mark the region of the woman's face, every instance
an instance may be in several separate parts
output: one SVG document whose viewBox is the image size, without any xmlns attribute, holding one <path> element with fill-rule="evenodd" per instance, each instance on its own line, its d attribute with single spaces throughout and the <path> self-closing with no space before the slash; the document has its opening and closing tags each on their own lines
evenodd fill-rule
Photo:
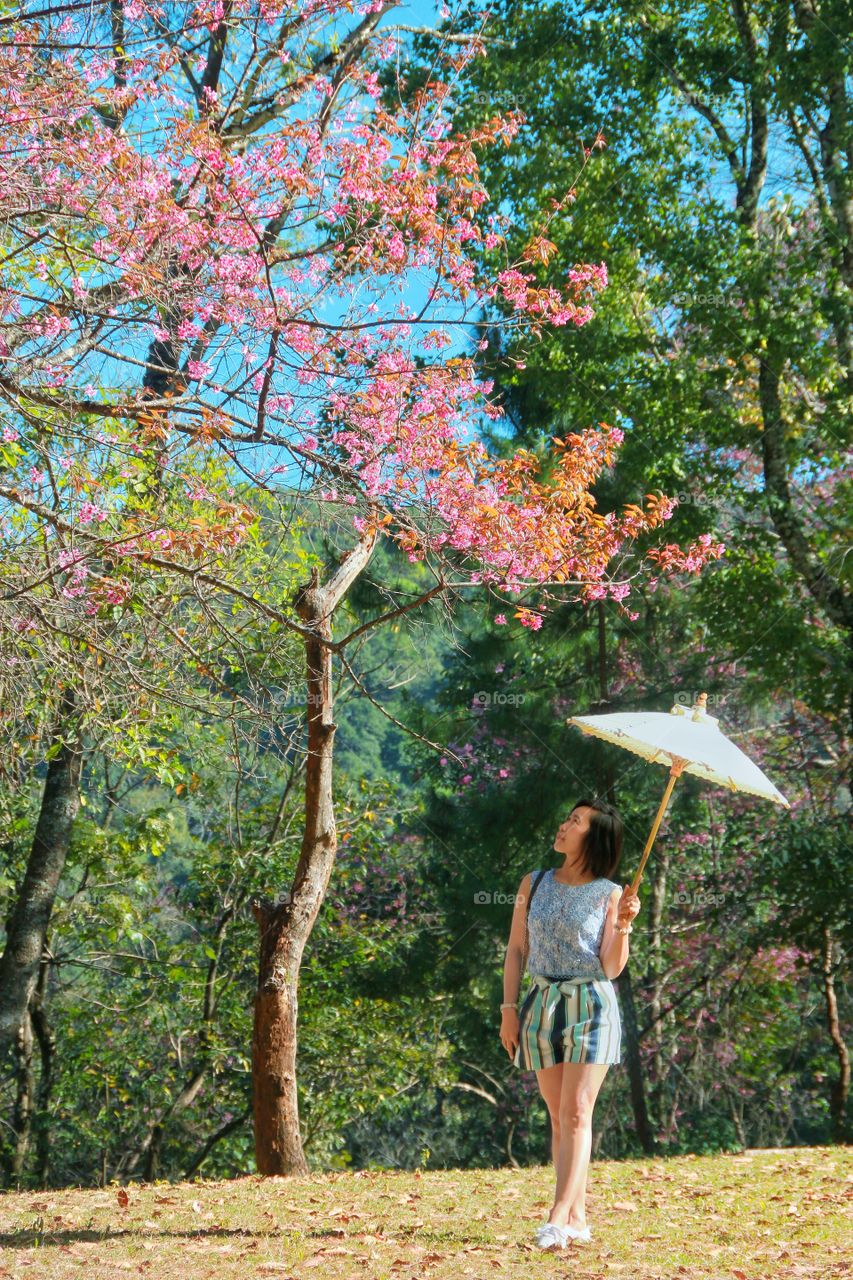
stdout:
<svg viewBox="0 0 853 1280">
<path fill-rule="evenodd" d="M 583 845 L 588 831 L 593 810 L 586 806 L 580 806 L 567 816 L 559 828 L 553 846 L 556 851 L 568 857 L 569 862 L 579 862 Z"/>
</svg>

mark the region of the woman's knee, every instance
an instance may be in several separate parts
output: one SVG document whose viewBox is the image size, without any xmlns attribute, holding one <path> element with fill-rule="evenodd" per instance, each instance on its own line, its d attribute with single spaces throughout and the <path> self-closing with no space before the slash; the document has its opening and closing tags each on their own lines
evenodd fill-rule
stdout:
<svg viewBox="0 0 853 1280">
<path fill-rule="evenodd" d="M 580 1128 L 591 1125 L 595 1099 L 593 1095 L 582 1092 L 575 1094 L 570 1094 L 560 1099 L 557 1121 L 558 1127 L 569 1129 Z"/>
</svg>

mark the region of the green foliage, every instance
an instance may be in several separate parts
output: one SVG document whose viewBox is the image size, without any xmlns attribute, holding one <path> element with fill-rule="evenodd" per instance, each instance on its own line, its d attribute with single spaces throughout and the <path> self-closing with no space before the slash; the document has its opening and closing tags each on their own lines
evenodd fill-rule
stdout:
<svg viewBox="0 0 853 1280">
<path fill-rule="evenodd" d="M 718 662 L 747 659 L 756 699 L 783 686 L 828 716 L 850 700 L 845 630 L 810 593 L 781 540 L 763 475 L 763 433 L 773 425 L 760 399 L 761 364 L 779 369 L 784 459 L 793 520 L 827 575 L 850 588 L 844 529 L 849 522 L 850 369 L 844 366 L 853 281 L 843 278 L 842 247 L 850 237 L 808 158 L 822 153 L 808 121 L 826 117 L 833 74 L 849 72 L 849 50 L 817 51 L 836 22 L 844 29 L 843 6 L 827 4 L 821 23 L 796 22 L 776 6 L 758 5 L 750 18 L 762 56 L 752 62 L 730 8 L 569 3 L 538 5 L 507 0 L 494 12 L 489 56 L 475 59 L 453 94 L 461 127 L 515 108 L 525 116 L 509 155 L 494 149 L 481 160 L 491 206 L 508 213 L 507 244 L 482 253 L 495 271 L 515 260 L 534 234 L 543 231 L 559 250 L 539 275 L 558 284 L 572 262 L 604 260 L 610 281 L 588 326 L 554 330 L 533 348 L 492 344 L 478 359 L 507 405 L 507 420 L 493 428 L 492 447 L 509 450 L 521 444 L 547 455 L 549 437 L 608 420 L 627 432 L 617 465 L 594 489 L 601 509 L 608 510 L 658 488 L 680 502 L 661 540 L 680 542 L 708 531 L 727 543 L 727 555 L 691 583 L 692 612 Z M 771 146 L 755 209 L 737 199 L 746 178 L 737 158 L 754 155 L 750 94 L 767 104 Z M 424 69 L 435 43 L 420 36 Z M 733 161 L 719 139 L 726 129 L 733 140 Z M 630 576 L 630 559 L 621 558 L 619 575 Z M 554 208 L 570 189 L 575 197 L 556 212 Z"/>
<path fill-rule="evenodd" d="M 496 41 L 453 88 L 460 128 L 519 105 L 527 117 L 512 149 L 482 157 L 491 207 L 509 215 L 505 245 L 481 253 L 495 272 L 544 230 L 559 252 L 537 268 L 541 282 L 561 283 L 573 261 L 606 261 L 610 280 L 589 326 L 551 331 L 536 348 L 492 342 L 479 359 L 508 413 L 483 431 L 494 453 L 526 445 L 549 467 L 550 437 L 610 420 L 626 431 L 619 461 L 594 488 L 603 512 L 659 489 L 679 500 L 658 541 L 685 541 L 708 531 L 725 538 L 728 553 L 700 578 L 633 592 L 634 620 L 611 606 L 558 606 L 540 633 L 493 625 L 498 606 L 484 597 L 461 603 L 452 637 L 437 609 L 407 615 L 362 636 L 345 652 L 359 683 L 335 666 L 337 863 L 304 958 L 299 995 L 299 1099 L 306 1154 L 314 1169 L 482 1167 L 549 1160 L 543 1109 L 534 1078 L 511 1067 L 497 1033 L 511 900 L 525 871 L 557 863 L 553 831 L 575 799 L 596 794 L 616 800 L 626 824 L 618 881 L 633 875 L 666 780 L 664 770 L 583 737 L 564 720 L 588 710 L 659 709 L 706 690 L 712 713 L 795 804 L 790 814 L 682 777 L 646 868 L 628 972 L 639 1025 L 640 1068 L 654 1136 L 662 1151 L 700 1154 L 837 1138 L 831 1100 L 841 1061 L 827 1030 L 827 964 L 843 1039 L 850 1028 L 846 741 L 849 637 L 823 610 L 785 546 L 763 472 L 767 417 L 758 375 L 771 362 L 780 375 L 785 473 L 810 554 L 849 588 L 849 393 L 840 348 L 847 303 L 836 216 L 786 129 L 822 104 L 828 74 L 845 55 L 817 27 L 771 58 L 771 169 L 752 218 L 735 203 L 744 175 L 670 73 L 713 106 L 748 155 L 745 104 L 753 87 L 728 7 L 506 3 L 489 23 Z M 236 589 L 208 596 L 140 575 L 125 606 L 103 606 L 89 632 L 17 636 L 2 656 L 15 701 L 0 792 L 0 896 L 7 917 L 31 846 L 46 762 L 55 754 L 55 695 L 69 678 L 88 690 L 83 801 L 51 925 L 44 1009 L 56 1044 L 49 1096 L 34 1121 L 49 1137 L 47 1180 L 59 1184 L 142 1177 L 155 1145 L 159 1175 L 227 1177 L 253 1169 L 249 1058 L 259 936 L 250 901 L 290 890 L 301 842 L 304 649 L 278 617 L 316 566 L 332 563 L 340 549 L 323 513 L 236 483 L 220 453 L 189 453 L 184 461 L 193 481 L 254 509 L 239 554 L 216 546 L 209 561 Z M 428 573 L 383 544 L 334 619 L 336 640 L 424 591 Z M 148 520 L 188 514 L 178 476 L 153 487 L 150 461 L 105 470 Z M 625 1067 L 611 1072 L 597 1155 L 640 1154 Z M 430 66 L 430 40 L 419 38 L 407 83 L 413 93 Z M 9 516 L 29 574 L 30 518 L 20 509 Z M 29 464 L 28 441 L 0 446 L 6 467 Z M 778 7 L 759 3 L 753 16 L 764 41 Z M 50 409 L 32 409 L 39 431 L 56 429 Z M 23 1182 L 41 1180 L 33 1149 Z M 444 749 L 411 739 L 388 715 Z M 162 603 L 175 627 L 152 626 Z M 23 253 L 9 269 L 32 270 Z"/>
</svg>

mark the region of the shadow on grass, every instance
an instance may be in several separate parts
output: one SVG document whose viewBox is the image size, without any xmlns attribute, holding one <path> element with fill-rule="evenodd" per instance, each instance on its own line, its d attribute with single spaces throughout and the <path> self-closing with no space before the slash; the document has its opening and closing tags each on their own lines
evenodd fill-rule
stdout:
<svg viewBox="0 0 853 1280">
<path fill-rule="evenodd" d="M 312 1240 L 319 1239 L 337 1241 L 362 1239 L 364 1232 L 347 1233 L 340 1228 L 320 1229 L 293 1229 L 285 1227 L 267 1231 L 214 1226 L 171 1230 L 147 1228 L 143 1231 L 128 1227 L 105 1228 L 100 1230 L 93 1228 L 79 1228 L 71 1230 L 35 1230 L 26 1227 L 16 1232 L 0 1232 L 0 1247 L 24 1248 L 38 1243 L 40 1247 L 52 1245 L 61 1246 L 75 1243 L 100 1242 L 135 1239 L 155 1241 L 159 1239 L 186 1240 L 242 1238 L 247 1239 Z M 409 1237 L 421 1243 L 449 1247 L 476 1244 L 487 1247 L 495 1242 L 485 1238 L 476 1238 L 469 1234 L 455 1236 L 446 1230 L 438 1231 L 426 1230 L 422 1227 L 402 1226 L 397 1229 L 377 1233 L 377 1240 L 391 1240 Z"/>
<path fill-rule="evenodd" d="M 58 1230 L 45 1230 L 39 1231 L 29 1228 L 14 1232 L 0 1233 L 0 1246 L 13 1247 L 22 1247 L 36 1243 L 62 1245 L 78 1242 L 103 1242 L 116 1240 L 169 1238 L 174 1239 L 194 1239 L 239 1237 L 248 1239 L 257 1238 L 277 1238 L 309 1234 L 285 1229 L 267 1232 L 225 1227 L 200 1227 L 195 1229 L 151 1230 L 140 1231 L 132 1228 L 121 1228 Z M 310 1233 L 334 1236 L 332 1232 Z"/>
</svg>

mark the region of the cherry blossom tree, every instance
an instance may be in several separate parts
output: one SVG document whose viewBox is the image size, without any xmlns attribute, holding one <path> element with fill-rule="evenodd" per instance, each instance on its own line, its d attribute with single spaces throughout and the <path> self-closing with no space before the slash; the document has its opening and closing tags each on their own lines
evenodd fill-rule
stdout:
<svg viewBox="0 0 853 1280">
<path fill-rule="evenodd" d="M 116 608 L 129 615 L 153 591 L 165 602 L 176 581 L 255 611 L 259 627 L 274 624 L 304 647 L 307 704 L 304 837 L 288 901 L 254 904 L 262 936 L 253 1045 L 256 1155 L 261 1173 L 304 1172 L 296 1092 L 297 985 L 301 959 L 335 863 L 332 659 L 361 687 L 345 651 L 364 632 L 468 587 L 492 593 L 522 626 L 540 627 L 550 600 L 626 599 L 637 577 L 697 573 L 724 550 L 708 533 L 688 548 L 648 542 L 674 510 L 664 494 L 602 516 L 590 489 L 615 458 L 623 434 L 601 422 L 554 439 L 551 457 L 491 455 L 477 437 L 478 424 L 502 416 L 466 345 L 497 325 L 539 337 L 549 326 L 586 325 L 607 279 L 605 264 L 566 263 L 560 288 L 537 279 L 556 252 L 547 224 L 571 197 L 552 202 L 523 252 L 496 271 L 483 269 L 479 253 L 503 246 L 506 215 L 492 211 L 478 173 L 478 150 L 512 143 L 521 121 L 515 112 L 465 132 L 454 128 L 448 95 L 472 58 L 488 55 L 488 31 L 444 39 L 434 72 L 414 96 L 396 95 L 406 26 L 392 21 L 392 0 L 193 0 L 180 6 L 148 0 L 72 1 L 55 12 L 8 11 L 0 20 L 0 112 L 6 144 L 0 167 L 4 263 L 0 286 L 0 432 L 5 467 L 0 486 L 7 570 L 2 631 L 32 646 L 62 630 L 91 637 Z M 255 534 L 257 493 L 279 501 L 283 523 L 321 503 L 338 526 L 341 553 L 285 601 L 230 575 L 230 551 Z M 335 612 L 382 538 L 391 539 L 423 572 L 424 588 L 344 636 L 333 634 Z M 11 930 L 2 964 L 18 977 L 0 1015 L 7 1041 L 27 1009 L 62 856 L 36 867 L 41 909 L 24 954 Z M 45 801 L 71 814 L 80 769 L 74 750 L 61 758 L 62 786 L 46 788 Z M 207 484 L 212 458 L 234 483 Z"/>
</svg>

